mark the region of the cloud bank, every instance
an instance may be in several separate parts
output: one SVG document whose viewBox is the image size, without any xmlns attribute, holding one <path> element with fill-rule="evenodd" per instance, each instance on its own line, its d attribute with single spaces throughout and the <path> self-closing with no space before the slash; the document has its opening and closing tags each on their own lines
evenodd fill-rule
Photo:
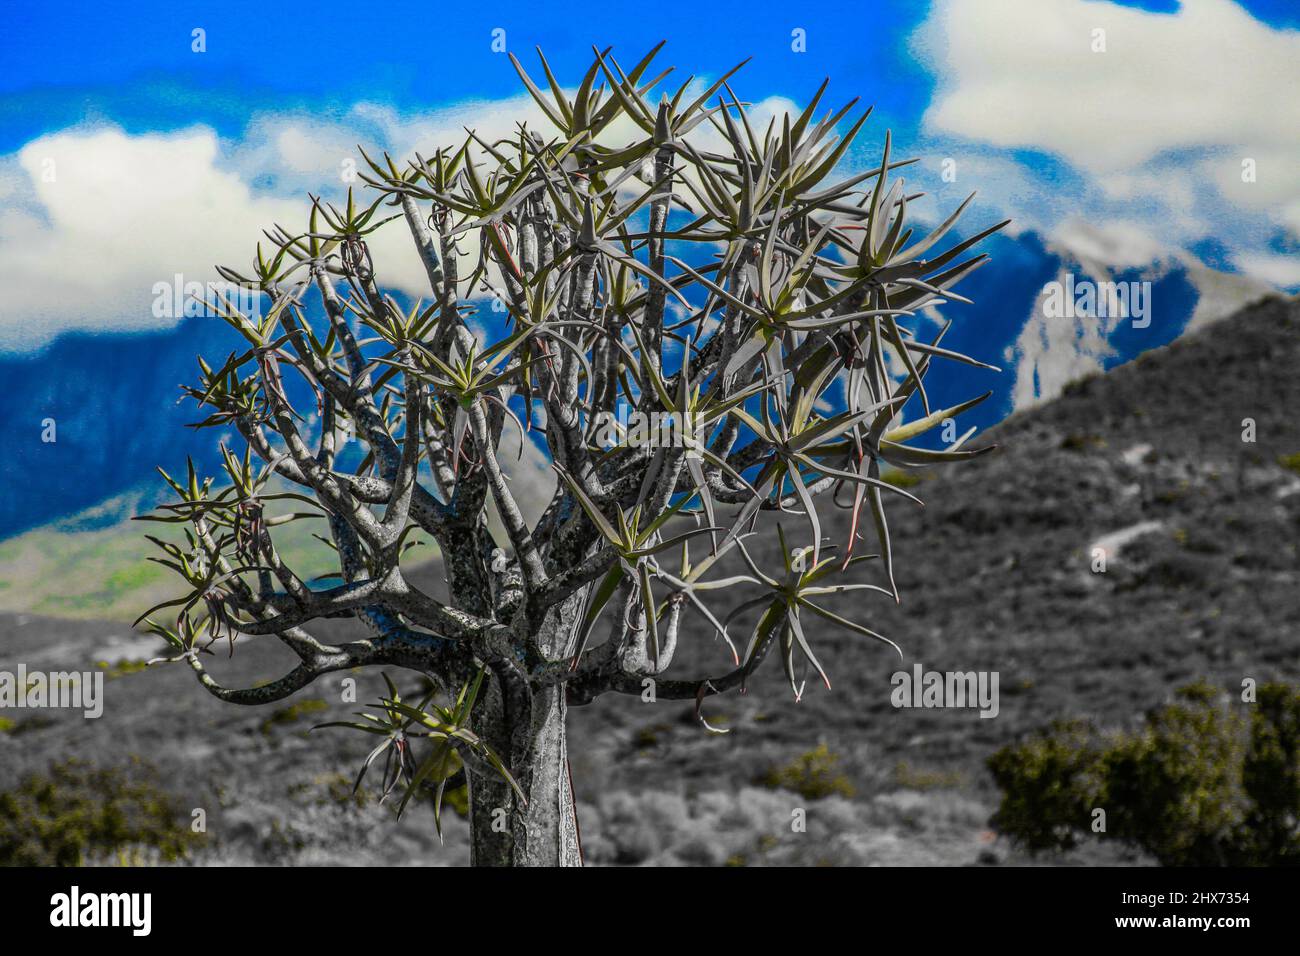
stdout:
<svg viewBox="0 0 1300 956">
<path fill-rule="evenodd" d="M 341 204 L 350 183 L 364 202 L 374 193 L 352 174 L 364 167 L 356 144 L 376 158 L 386 149 L 400 165 L 417 152 L 429 156 L 439 148 L 458 147 L 472 128 L 488 143 L 515 134 L 520 121 L 549 135 L 551 128 L 536 104 L 526 95 L 495 101 L 475 101 L 417 115 L 404 115 L 382 104 L 358 103 L 339 118 L 324 122 L 308 114 L 256 114 L 239 140 L 224 141 L 204 125 L 168 133 L 129 134 L 116 127 L 75 128 L 40 137 L 0 162 L 0 319 L 0 351 L 36 350 L 66 331 L 136 331 L 174 324 L 176 319 L 153 315 L 154 285 L 182 274 L 186 282 L 217 281 L 216 263 L 247 273 L 263 229 L 279 224 L 292 231 L 306 230 L 310 191 Z M 411 296 L 428 296 L 427 279 L 401 219 L 379 229 L 370 242 L 385 285 Z M 621 146 L 641 135 L 626 118 L 611 124 L 601 140 Z M 758 124 L 793 107 L 788 100 L 773 96 L 751 107 Z M 461 241 L 462 250 L 474 249 L 476 237 L 468 233 Z M 717 134 L 705 129 L 704 145 Z"/>
</svg>

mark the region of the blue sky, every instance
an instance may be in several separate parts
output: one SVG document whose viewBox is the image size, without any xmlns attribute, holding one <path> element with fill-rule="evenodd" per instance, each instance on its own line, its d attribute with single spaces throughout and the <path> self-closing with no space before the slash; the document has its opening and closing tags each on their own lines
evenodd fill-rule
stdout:
<svg viewBox="0 0 1300 956">
<path fill-rule="evenodd" d="M 326 2 L 280 10 L 268 3 L 33 4 L 7 11 L 0 70 L 0 377 L 18 385 L 0 396 L 0 442 L 19 451 L 0 478 L 58 455 L 48 486 L 25 493 L 20 515 L 0 510 L 0 533 L 86 505 L 143 479 L 154 461 L 199 451 L 173 390 L 196 352 L 218 348 L 208 320 L 154 314 L 156 284 L 215 278 L 213 264 L 244 265 L 264 227 L 305 225 L 308 190 L 339 200 L 358 143 L 404 157 L 461 142 L 465 125 L 489 135 L 509 132 L 517 120 L 544 125 L 505 56 L 492 50 L 494 29 L 536 75 L 535 44 L 543 47 L 563 85 L 575 86 L 599 42 L 628 65 L 661 38 L 669 41 L 657 62 L 678 67 L 671 80 L 715 77 L 745 57 L 753 59 L 732 85 L 762 119 L 800 106 L 830 76 L 829 106 L 857 97 L 876 110 L 844 164 L 845 175 L 874 166 L 887 128 L 900 155 L 920 157 L 907 182 L 928 194 L 908 212 L 931 223 L 977 190 L 961 229 L 971 230 L 1010 217 L 1013 225 L 987 247 L 994 260 L 962 289 L 975 299 L 946 342 L 1008 370 L 990 383 L 952 379 L 955 401 L 967 386 L 998 390 L 975 424 L 988 426 L 1012 409 L 1050 397 L 1067 381 L 1133 357 L 1270 290 L 1300 291 L 1300 11 L 1294 0 L 1199 0 L 1121 3 L 1104 0 L 935 0 L 828 2 L 809 7 L 752 1 L 680 4 L 604 3 L 589 25 L 541 3 L 458 4 L 436 18 L 430 3 L 375 6 Z M 1151 280 L 1156 320 L 1144 330 L 1086 318 L 1061 323 L 1042 309 L 1044 284 L 1068 271 L 1098 279 Z M 398 296 L 426 295 L 424 274 L 402 231 L 380 232 L 373 245 Z M 49 414 L 60 420 L 60 444 L 31 446 L 32 428 Z M 195 29 L 204 30 L 204 52 L 193 51 Z M 83 488 L 82 473 L 95 473 L 100 484 Z"/>
<path fill-rule="evenodd" d="M 0 282 L 0 351 L 31 352 L 69 329 L 138 331 L 158 327 L 143 307 L 154 281 L 243 260 L 262 226 L 299 208 L 307 189 L 340 194 L 339 170 L 358 142 L 403 154 L 456 141 L 462 125 L 507 129 L 528 105 L 506 57 L 492 49 L 493 30 L 505 30 L 505 46 L 531 65 L 541 44 L 564 83 L 576 83 L 597 41 L 628 62 L 661 38 L 669 41 L 660 61 L 701 77 L 714 76 L 748 55 L 754 58 L 735 83 L 738 92 L 772 114 L 801 103 L 829 75 L 832 103 L 857 96 L 877 109 L 845 168 L 862 167 L 874 158 L 887 127 L 903 152 L 925 158 L 912 175 L 933 198 L 916 212 L 935 215 L 978 188 L 983 218 L 1013 217 L 1013 233 L 1028 230 L 1119 269 L 1184 259 L 1283 288 L 1300 288 L 1300 96 L 1300 7 L 1278 0 L 1117 3 L 1100 0 L 961 0 L 831 3 L 799 8 L 758 1 L 661 5 L 606 3 L 590 26 L 540 3 L 461 4 L 436 19 L 429 5 L 314 4 L 309 18 L 262 2 L 40 5 L 10 14 L 0 46 Z M 96 278 L 68 277 L 68 263 L 95 263 Z M 203 30 L 204 51 L 193 51 L 195 29 Z M 945 161 L 958 171 L 953 182 L 941 176 Z"/>
<path fill-rule="evenodd" d="M 791 16 L 763 3 L 664 4 L 664 10 L 689 10 L 692 20 L 646 17 L 644 4 L 602 3 L 597 24 L 583 28 L 566 17 L 549 17 L 545 3 L 459 4 L 452 16 L 435 19 L 428 4 L 393 4 L 383 20 L 364 15 L 356 4 L 315 3 L 308 27 L 294 16 L 265 15 L 268 3 L 138 4 L 133 10 L 89 9 L 84 17 L 70 18 L 63 8 L 45 8 L 23 17 L 3 42 L 10 69 L 0 81 L 4 96 L 0 149 L 12 150 L 37 135 L 80 120 L 88 110 L 136 131 L 204 122 L 226 135 L 238 135 L 250 110 L 307 108 L 339 115 L 358 101 L 381 102 L 408 113 L 475 99 L 500 99 L 518 93 L 519 83 L 504 57 L 490 50 L 493 29 L 506 29 L 508 49 L 523 57 L 539 44 L 562 76 L 575 76 L 588 66 L 592 44 L 611 45 L 627 59 L 661 39 L 671 40 L 663 58 L 694 72 L 719 72 L 748 56 L 754 57 L 745 82 L 768 95 L 806 96 L 826 74 L 844 90 L 871 97 L 885 113 L 915 117 L 927 102 L 933 78 L 897 42 L 926 17 L 926 6 L 916 3 L 824 3 Z M 798 57 L 790 51 L 792 29 L 808 31 L 808 53 Z M 207 53 L 191 53 L 192 28 L 207 30 Z M 873 19 L 886 29 L 863 29 Z"/>
<path fill-rule="evenodd" d="M 386 3 L 384 17 L 369 17 L 359 5 L 328 0 L 313 4 L 310 18 L 274 11 L 274 4 L 232 0 L 219 3 L 172 2 L 28 4 L 10 9 L 0 47 L 7 67 L 0 76 L 0 150 L 11 151 L 39 134 L 97 115 L 132 129 L 158 129 L 199 121 L 236 136 L 249 110 L 303 107 L 333 111 L 363 100 L 383 101 L 403 110 L 427 109 L 471 98 L 501 98 L 518 91 L 517 80 L 489 48 L 491 30 L 506 29 L 509 48 L 521 55 L 540 44 L 553 62 L 568 74 L 586 67 L 591 44 L 613 45 L 626 56 L 663 38 L 671 41 L 666 58 L 699 72 L 753 56 L 746 80 L 767 92 L 799 97 L 827 74 L 886 113 L 916 121 L 934 91 L 935 75 L 916 60 L 906 40 L 933 12 L 922 0 L 861 0 L 804 6 L 751 0 L 662 6 L 688 15 L 651 16 L 643 3 L 605 3 L 595 27 L 583 27 L 543 3 L 460 4 L 451 15 L 434 18 L 428 3 Z M 1300 28 L 1300 6 L 1291 0 L 1249 0 L 1238 5 L 1275 30 Z M 1177 0 L 1090 4 L 1100 12 L 1112 6 L 1173 15 L 1181 8 Z M 805 56 L 790 53 L 790 31 L 803 27 L 810 38 Z M 191 52 L 191 31 L 197 26 L 207 30 L 208 48 L 202 57 Z"/>
<path fill-rule="evenodd" d="M 697 71 L 717 70 L 747 56 L 754 57 L 745 81 L 770 94 L 801 97 L 824 76 L 876 105 L 881 114 L 915 127 L 937 84 L 933 71 L 917 61 L 908 39 L 932 13 L 932 5 L 916 0 L 861 0 L 804 7 L 764 2 L 713 2 L 663 8 L 689 11 L 689 17 L 648 17 L 643 3 L 602 4 L 597 27 L 582 27 L 547 12 L 551 4 L 532 3 L 461 4 L 453 15 L 434 19 L 425 3 L 391 3 L 384 17 L 366 16 L 356 4 L 327 0 L 313 5 L 310 19 L 273 12 L 271 4 L 234 0 L 220 3 L 173 2 L 41 4 L 10 12 L 0 46 L 7 68 L 0 76 L 0 150 L 11 152 L 40 134 L 88 120 L 109 121 L 134 131 L 173 128 L 197 122 L 210 124 L 223 135 L 238 136 L 250 111 L 304 108 L 339 114 L 358 101 L 384 102 L 404 111 L 427 110 L 473 98 L 495 99 L 517 93 L 518 83 L 501 56 L 490 51 L 491 30 L 506 29 L 509 48 L 521 56 L 539 44 L 564 75 L 585 68 L 591 44 L 614 45 L 625 57 L 661 39 L 671 40 L 665 58 Z M 1277 29 L 1300 28 L 1300 6 L 1289 0 L 1250 0 L 1239 5 L 1264 24 Z M 1100 11 L 1113 7 L 1176 15 L 1178 0 L 1090 4 Z M 791 30 L 804 28 L 809 39 L 804 56 L 791 53 Z M 199 56 L 191 51 L 191 31 L 198 26 L 207 32 L 207 51 Z"/>
</svg>

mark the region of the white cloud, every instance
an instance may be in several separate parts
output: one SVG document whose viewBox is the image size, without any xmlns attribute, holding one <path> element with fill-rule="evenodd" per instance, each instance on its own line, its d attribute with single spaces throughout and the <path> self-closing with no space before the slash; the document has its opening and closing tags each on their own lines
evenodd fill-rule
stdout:
<svg viewBox="0 0 1300 956">
<path fill-rule="evenodd" d="M 1235 263 L 1241 269 L 1253 275 L 1257 275 L 1276 285 L 1284 287 L 1293 287 L 1300 286 L 1300 258 L 1293 256 L 1258 254 L 1240 256 Z"/>
<path fill-rule="evenodd" d="M 291 230 L 306 229 L 310 190 L 337 204 L 346 196 L 348 160 L 359 165 L 358 142 L 377 160 L 385 149 L 402 165 L 418 151 L 428 157 L 441 147 L 459 147 L 471 127 L 488 143 L 513 135 L 521 121 L 549 136 L 554 133 L 535 103 L 526 95 L 498 101 L 476 101 L 408 117 L 385 106 L 359 103 L 334 121 L 305 114 L 264 114 L 253 117 L 241 139 L 222 142 L 209 127 L 134 135 L 115 127 L 71 128 L 38 138 L 0 162 L 0 351 L 38 349 L 66 330 L 123 331 L 163 327 L 175 321 L 153 315 L 153 286 L 181 274 L 186 282 L 216 280 L 215 264 L 231 266 L 246 273 L 262 231 L 278 223 Z M 384 284 L 413 296 L 428 296 L 427 280 L 401 218 L 374 233 L 370 242 Z M 753 123 L 764 129 L 769 118 L 793 108 L 788 100 L 770 97 L 751 106 Z M 603 133 L 602 142 L 622 146 L 641 135 L 624 117 Z M 707 124 L 698 131 L 705 147 L 717 147 L 716 134 Z M 355 180 L 360 197 L 368 201 L 374 192 Z M 461 250 L 475 249 L 475 235 L 462 238 Z"/>
<path fill-rule="evenodd" d="M 1224 149 L 1203 158 L 1196 166 L 1196 174 L 1199 181 L 1213 183 L 1221 195 L 1237 208 L 1270 216 L 1273 221 L 1300 237 L 1300 131 L 1297 131 L 1297 145 L 1233 150 Z M 1300 89 L 1300 79 L 1292 89 Z"/>
<path fill-rule="evenodd" d="M 1018 410 L 1058 396 L 1066 384 L 1084 376 L 1102 371 L 1106 361 L 1115 354 L 1107 339 L 1118 323 L 1119 318 L 1081 315 L 1067 317 L 1051 315 L 1046 307 L 1047 286 L 1038 295 L 1014 346 L 1008 346 L 1006 360 L 1016 362 L 1016 381 L 1012 391 L 1013 407 Z M 1067 270 L 1062 269 L 1054 281 L 1063 284 L 1067 278 Z"/>
<path fill-rule="evenodd" d="M 151 310 L 153 285 L 178 273 L 198 282 L 216 278 L 213 262 L 245 261 L 251 240 L 263 226 L 290 213 L 293 205 L 278 199 L 256 196 L 240 178 L 218 167 L 218 143 L 211 130 L 197 129 L 165 135 L 130 136 L 115 128 L 84 132 L 59 132 L 28 143 L 16 156 L 16 167 L 26 178 L 10 197 L 23 203 L 0 210 L 0 239 L 6 249 L 0 259 L 0 348 L 40 345 L 66 329 L 136 329 L 159 325 Z"/>
<path fill-rule="evenodd" d="M 1098 174 L 1134 167 L 1167 150 L 1185 147 L 1260 145 L 1300 147 L 1300 98 L 1290 94 L 1300 85 L 1300 32 L 1272 29 L 1229 0 L 1185 0 L 1176 14 L 1153 13 L 1092 0 L 947 0 L 938 4 L 919 40 L 943 76 L 939 93 L 924 120 L 937 129 L 1004 146 L 1046 149 Z M 1093 52 L 1093 30 L 1105 30 L 1105 52 Z"/>
<path fill-rule="evenodd" d="M 1144 224 L 1121 220 L 1109 221 L 1098 226 L 1077 217 L 1061 223 L 1050 235 L 1049 242 L 1054 249 L 1096 274 L 1101 274 L 1118 269 L 1135 269 L 1169 258 L 1173 250 L 1153 239 L 1147 232 Z"/>
<path fill-rule="evenodd" d="M 1300 31 L 1271 28 L 1230 0 L 1185 0 L 1175 13 L 1154 13 L 1099 0 L 937 0 L 930 16 L 913 37 L 914 46 L 936 73 L 938 87 L 923 120 L 928 136 L 954 153 L 1035 150 L 1065 162 L 1030 161 L 1035 186 L 1023 198 L 1007 194 L 1007 211 L 1019 221 L 1050 234 L 1073 216 L 1102 227 L 1117 219 L 1138 224 L 1126 246 L 1131 249 L 1141 232 L 1155 245 L 1187 248 L 1210 236 L 1228 248 L 1232 262 L 1271 283 L 1294 273 L 1261 253 L 1278 229 L 1300 235 L 1300 102 Z M 1104 31 L 1105 52 L 1093 52 L 1098 30 Z"/>
<path fill-rule="evenodd" d="M 941 222 L 972 192 L 977 196 L 962 218 L 962 228 L 985 227 L 1013 213 L 1013 219 L 1002 233 L 1013 238 L 1026 229 L 1040 226 L 1044 217 L 1026 215 L 1025 211 L 1035 209 L 1043 212 L 1050 199 L 1026 167 L 996 150 L 956 143 L 949 137 L 922 135 L 909 153 L 919 155 L 922 160 L 915 166 L 901 170 L 894 176 L 926 190 L 922 198 L 908 203 L 907 214 L 933 226 Z M 868 163 L 853 172 L 874 168 L 877 163 Z"/>
</svg>

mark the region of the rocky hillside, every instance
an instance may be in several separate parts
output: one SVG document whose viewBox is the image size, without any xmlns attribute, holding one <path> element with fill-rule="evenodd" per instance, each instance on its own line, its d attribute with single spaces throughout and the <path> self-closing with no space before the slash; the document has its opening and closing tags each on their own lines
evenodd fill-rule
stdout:
<svg viewBox="0 0 1300 956">
<path fill-rule="evenodd" d="M 1300 420 L 1300 303 L 1275 297 L 1101 376 L 1073 383 L 1060 398 L 1009 419 L 982 437 L 998 450 L 972 463 L 917 477 L 925 508 L 892 508 L 901 604 L 873 596 L 831 605 L 897 640 L 907 657 L 828 628 L 811 636 L 835 689 L 812 685 L 796 704 L 777 667 L 764 667 L 745 695 L 710 699 L 709 719 L 732 732 L 709 736 L 693 719 L 690 704 L 603 699 L 572 712 L 572 766 L 588 860 L 607 863 L 954 863 L 1023 861 L 986 826 L 997 797 L 982 763 L 993 750 L 1058 716 L 1088 716 L 1112 728 L 1129 725 L 1181 685 L 1203 676 L 1229 689 L 1243 680 L 1300 679 Z M 437 848 L 423 808 L 394 826 L 381 808 L 348 801 L 342 776 L 358 767 L 366 743 L 335 731 L 301 734 L 311 723 L 348 712 L 333 684 L 304 690 L 293 707 L 244 710 L 218 705 L 177 668 L 137 673 L 119 665 L 98 722 L 61 712 L 1 711 L 0 758 L 9 779 L 71 753 L 110 763 L 137 754 L 158 765 L 183 806 L 208 808 L 212 843 L 199 860 L 464 862 L 464 825 L 453 819 L 445 846 Z M 11 615 L 0 618 L 0 669 L 81 667 L 146 658 L 153 649 L 119 625 Z M 966 709 L 899 710 L 890 705 L 890 675 L 914 662 L 939 671 L 991 670 L 1000 674 L 1000 713 L 992 720 Z M 726 671 L 729 658 L 698 619 L 692 619 L 674 670 L 699 676 Z M 217 670 L 252 681 L 284 664 L 278 648 L 251 641 Z M 1062 862 L 1122 861 L 1087 847 Z M 808 833 L 790 833 L 791 811 L 808 810 Z M 373 674 L 359 679 L 363 700 L 380 689 Z M 1097 548 L 1106 556 L 1105 573 L 1093 571 Z"/>
<path fill-rule="evenodd" d="M 1300 678 L 1300 569 L 1296 549 L 1300 520 L 1300 382 L 1300 302 L 1272 298 L 1107 374 L 1074 383 L 1058 400 L 1013 417 L 983 437 L 998 449 L 974 462 L 926 475 L 911 489 L 926 501 L 925 508 L 894 507 L 892 520 L 902 604 L 854 596 L 830 605 L 898 641 L 911 664 L 942 671 L 999 671 L 1002 700 L 998 718 L 982 719 L 972 710 L 892 708 L 890 677 L 901 665 L 890 651 L 827 627 L 813 642 L 835 688 L 829 693 L 813 677 L 803 701 L 795 704 L 778 668 L 772 668 L 741 698 L 711 699 L 709 713 L 727 719 L 734 733 L 701 741 L 689 719 L 663 721 L 637 703 L 602 701 L 577 721 L 601 739 L 641 709 L 622 761 L 600 770 L 615 790 L 687 779 L 689 787 L 710 788 L 721 765 L 737 780 L 758 779 L 773 760 L 788 759 L 819 741 L 843 757 L 840 766 L 862 791 L 887 794 L 894 788 L 964 794 L 991 807 L 995 801 L 982 762 L 992 750 L 1059 716 L 1087 716 L 1111 728 L 1130 725 L 1179 686 L 1203 676 L 1229 689 L 1248 677 L 1258 681 Z M 687 645 L 697 657 L 682 668 L 699 674 L 725 671 L 727 661 L 698 620 Z M 1092 571 L 1099 547 L 1107 558 L 1104 574 Z M 1254 421 L 1254 441 L 1243 441 L 1246 419 Z"/>
</svg>

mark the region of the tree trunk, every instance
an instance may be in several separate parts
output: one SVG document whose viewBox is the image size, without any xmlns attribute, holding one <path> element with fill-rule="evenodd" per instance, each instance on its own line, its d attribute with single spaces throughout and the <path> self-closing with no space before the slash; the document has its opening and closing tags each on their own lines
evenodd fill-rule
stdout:
<svg viewBox="0 0 1300 956">
<path fill-rule="evenodd" d="M 531 711 L 525 727 L 508 718 L 508 708 L 503 707 L 498 681 L 493 681 L 484 709 L 497 711 L 480 719 L 478 733 L 485 734 L 498 753 L 515 756 L 511 769 L 527 797 L 526 807 L 502 778 L 470 774 L 471 864 L 477 866 L 581 866 L 576 814 L 567 760 L 564 693 L 561 685 L 535 691 Z M 521 741 L 528 740 L 530 752 L 525 756 L 519 753 Z"/>
<path fill-rule="evenodd" d="M 498 671 L 485 685 L 486 693 L 474 712 L 473 729 L 504 759 L 527 798 L 526 806 L 499 775 L 469 774 L 471 864 L 477 866 L 582 866 L 576 811 L 567 757 L 565 692 L 562 684 L 532 688 L 531 696 L 519 682 Z M 543 632 L 547 639 L 539 642 L 548 656 L 559 657 L 572 638 L 574 609 L 568 605 L 550 617 Z"/>
</svg>

